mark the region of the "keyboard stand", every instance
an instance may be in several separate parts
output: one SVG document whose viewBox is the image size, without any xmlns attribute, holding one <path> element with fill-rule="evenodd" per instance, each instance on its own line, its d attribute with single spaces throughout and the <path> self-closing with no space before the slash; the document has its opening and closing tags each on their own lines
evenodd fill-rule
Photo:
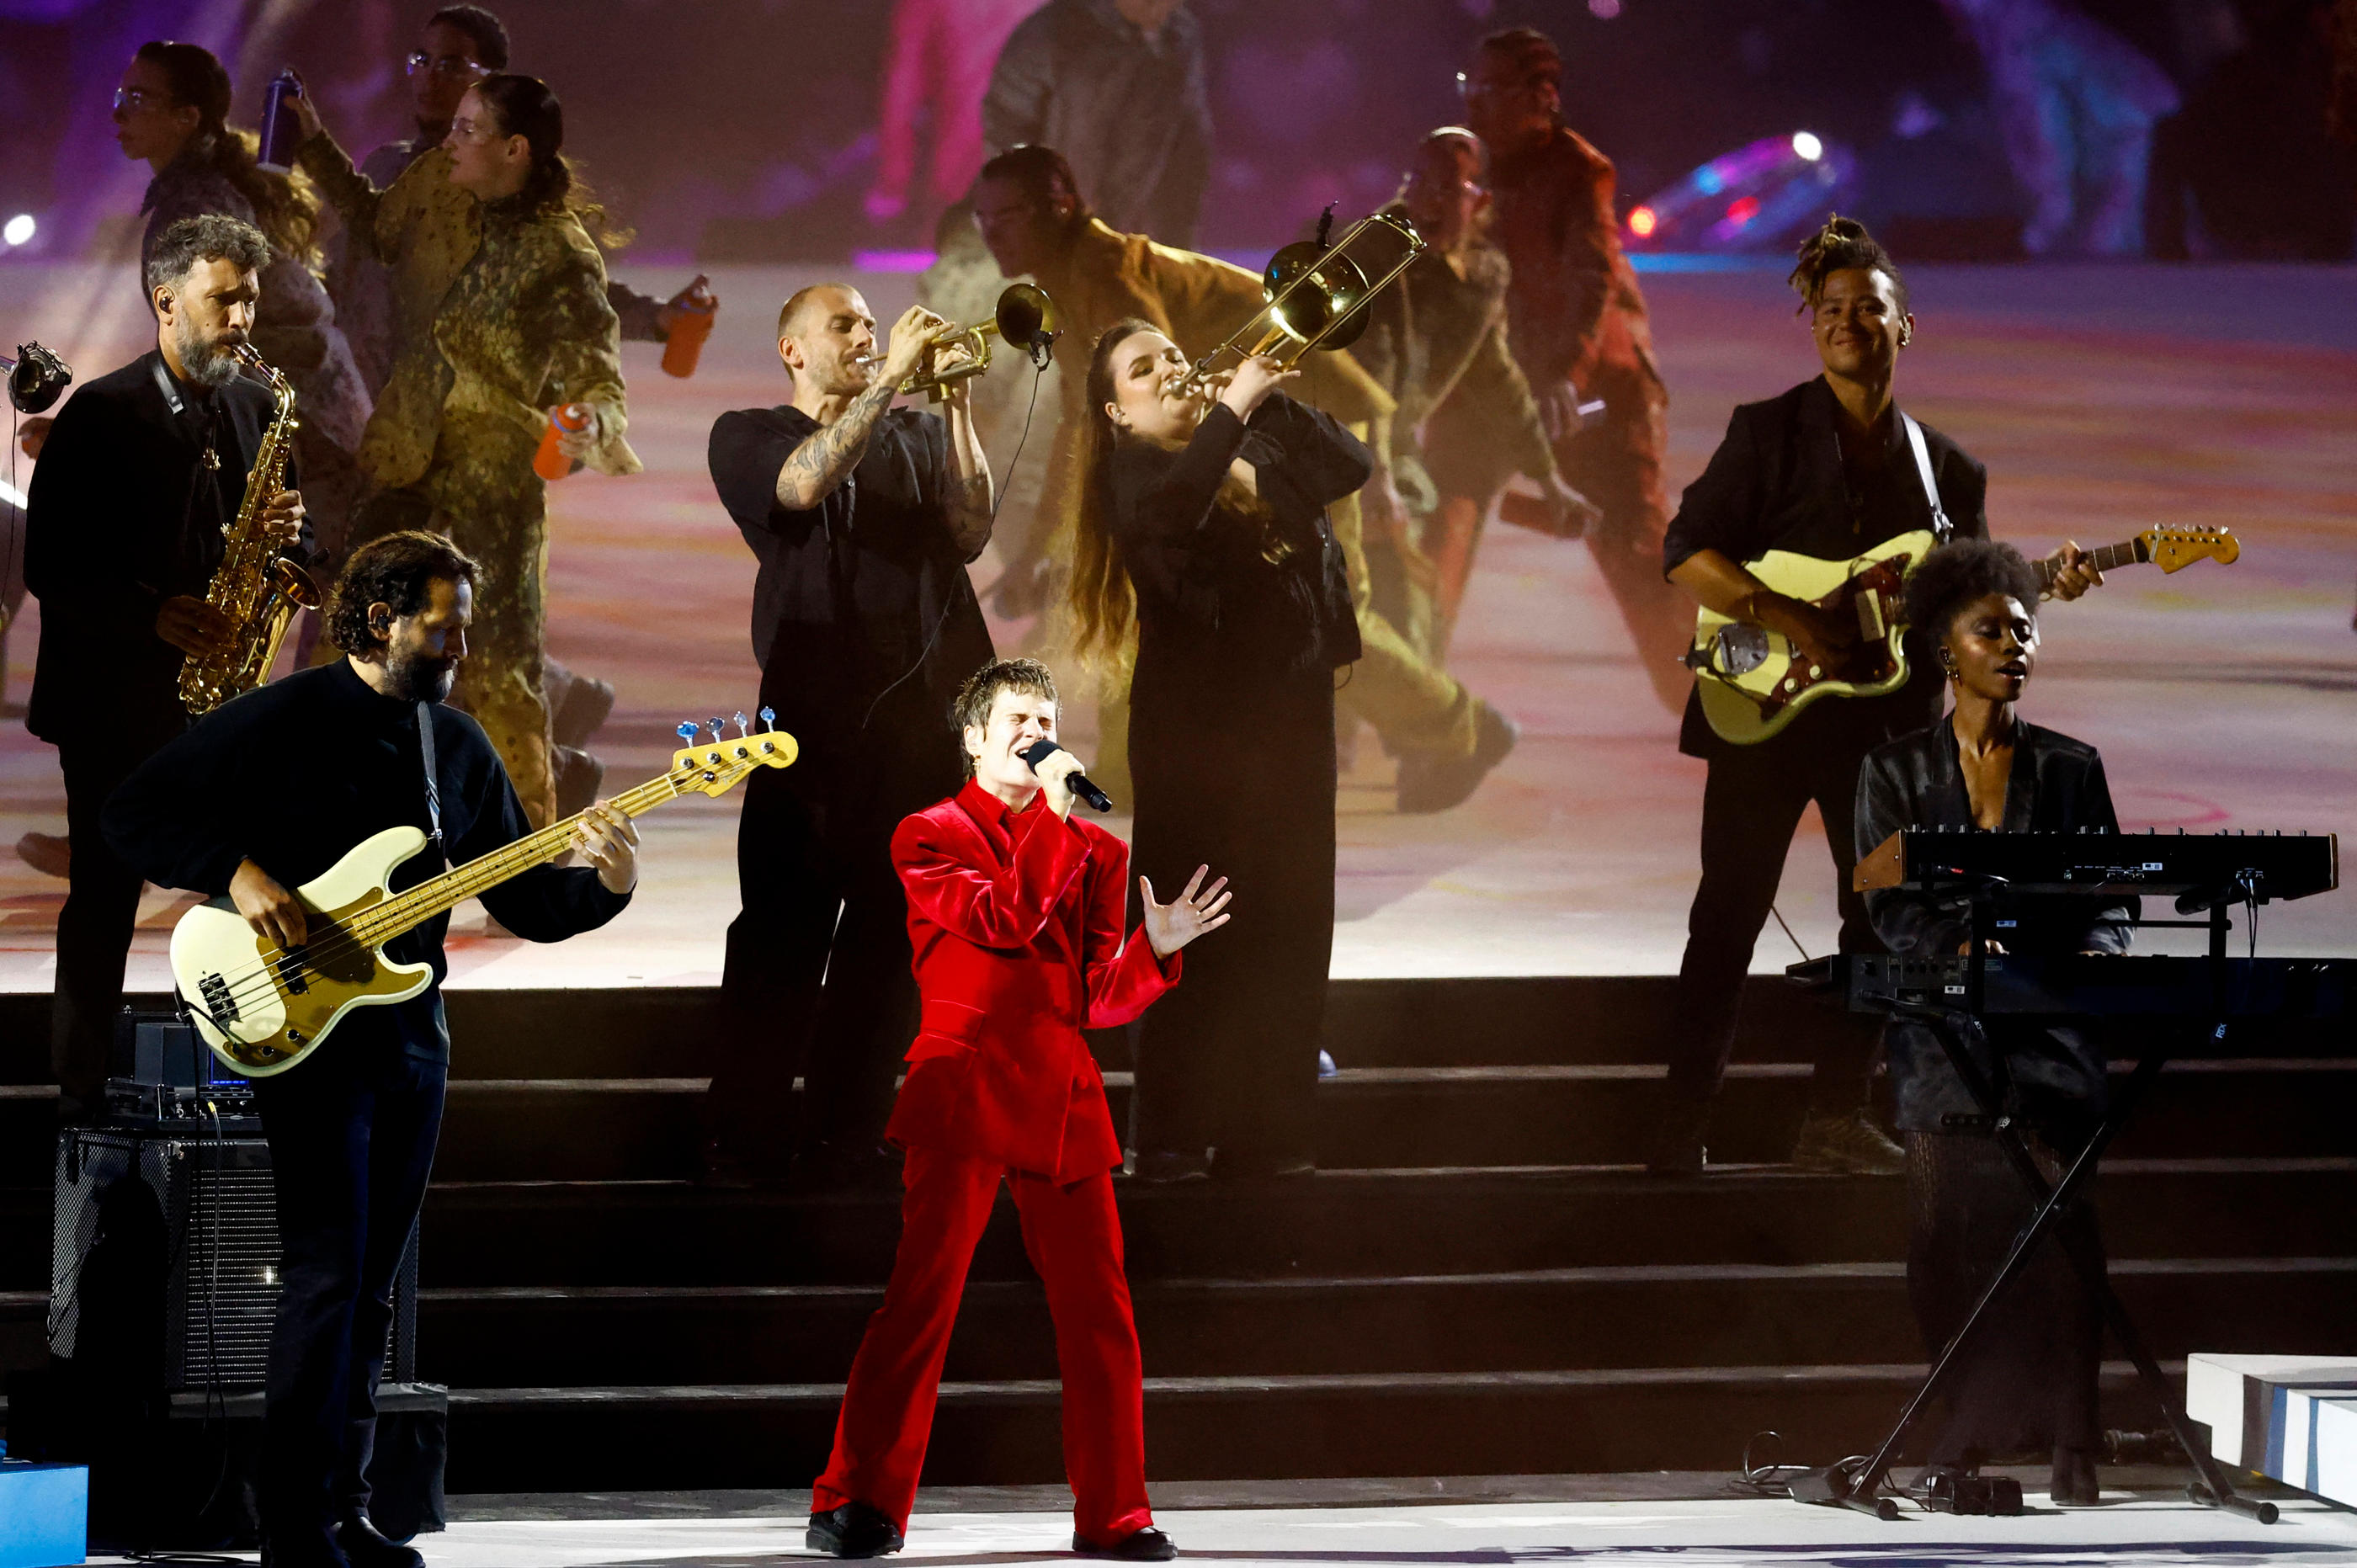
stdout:
<svg viewBox="0 0 2357 1568">
<path fill-rule="evenodd" d="M 1975 1305 L 1875 1453 L 1854 1468 L 1851 1462 L 1807 1473 L 1792 1483 L 1788 1492 L 1795 1501 L 1846 1508 L 1891 1521 L 1900 1517 L 1897 1502 L 1880 1490 L 1911 1429 L 1962 1363 L 1995 1303 L 2017 1280 L 2038 1247 L 2092 1179 L 2104 1151 L 2171 1055 L 2168 1030 L 2155 1032 L 2160 1042 L 2147 1049 L 2059 1183 L 2050 1187 L 2007 1109 L 2002 1052 L 1989 1052 L 2001 1080 L 1985 1075 L 1966 1047 L 1966 1031 L 1979 1032 L 1988 920 L 1986 889 L 1975 889 L 1969 1011 L 1890 999 L 1888 1012 L 1927 1026 L 1981 1111 L 1989 1130 L 2039 1206 Z M 2276 1504 L 2236 1494 L 2205 1442 L 2198 1440 L 2177 1398 L 2109 1283 L 2104 1259 L 2092 1250 L 2069 1244 L 2066 1231 L 2054 1238 L 2102 1309 L 2104 1320 L 2160 1408 L 2200 1477 L 2187 1490 L 2195 1504 L 2228 1509 L 2270 1525 L 2279 1517 Z M 2223 981 L 2227 919 L 2224 903 L 2217 903 L 2200 925 L 2210 931 L 2216 1018 L 2208 1037 L 2222 1042 L 2228 1028 Z"/>
</svg>

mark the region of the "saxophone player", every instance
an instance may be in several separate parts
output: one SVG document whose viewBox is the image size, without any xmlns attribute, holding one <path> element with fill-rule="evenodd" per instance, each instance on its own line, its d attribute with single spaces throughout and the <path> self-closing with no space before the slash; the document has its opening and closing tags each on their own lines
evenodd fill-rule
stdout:
<svg viewBox="0 0 2357 1568">
<path fill-rule="evenodd" d="M 253 326 L 270 244 L 252 224 L 213 213 L 174 222 L 147 252 L 143 279 L 156 319 L 156 349 L 77 390 L 57 416 L 27 495 L 26 581 L 41 604 L 41 639 L 27 725 L 59 748 L 72 847 L 67 899 L 59 919 L 51 1047 L 65 1119 L 84 1120 L 100 1108 L 143 878 L 109 851 L 98 823 L 103 803 L 130 771 L 190 724 L 178 692 L 183 660 L 221 651 L 233 632 L 227 617 L 206 602 L 209 584 L 224 553 L 224 527 L 240 517 L 249 471 L 274 414 L 271 393 L 242 374 L 238 354 Z M 300 495 L 291 488 L 268 499 L 260 521 L 298 562 L 313 554 Z"/>
</svg>

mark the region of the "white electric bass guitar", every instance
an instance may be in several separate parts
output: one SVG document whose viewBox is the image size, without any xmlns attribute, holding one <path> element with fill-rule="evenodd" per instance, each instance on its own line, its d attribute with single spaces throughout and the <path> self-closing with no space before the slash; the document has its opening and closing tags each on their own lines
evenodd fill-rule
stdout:
<svg viewBox="0 0 2357 1568">
<path fill-rule="evenodd" d="M 1735 745 L 1756 744 L 1779 733 L 1808 705 L 1824 697 L 1878 696 L 1899 689 L 1910 676 L 1903 646 L 1906 579 L 1938 542 L 1928 529 L 1898 535 L 1849 560 L 1832 560 L 1773 550 L 1744 566 L 1768 588 L 1855 620 L 1860 634 L 1851 668 L 1837 676 L 1808 661 L 1781 633 L 1702 609 L 1685 663 L 1695 671 L 1703 714 L 1716 735 Z M 2205 557 L 2230 564 L 2239 556 L 2239 542 L 2230 530 L 2222 528 L 2153 528 L 2118 544 L 2088 553 L 2089 564 L 2101 572 L 2147 562 L 2171 573 Z M 2035 562 L 2042 588 L 2051 585 L 2053 566 Z"/>
<path fill-rule="evenodd" d="M 294 891 L 307 911 L 306 941 L 285 950 L 255 932 L 224 898 L 191 908 L 175 927 L 169 955 L 177 987 L 209 1048 L 231 1070 L 253 1079 L 280 1074 L 309 1058 L 350 1010 L 407 1000 L 433 981 L 429 963 L 388 963 L 382 946 L 462 901 L 565 854 L 581 817 L 577 814 L 395 894 L 388 889 L 393 872 L 426 846 L 427 836 L 415 826 L 390 827 L 359 843 L 327 872 Z M 710 742 L 679 750 L 667 772 L 613 799 L 611 804 L 632 818 L 690 793 L 719 797 L 759 768 L 790 767 L 799 753 L 794 737 L 773 729 L 751 734 L 738 713 L 739 736 L 725 740 L 716 718 Z M 681 734 L 692 739 L 698 726 L 683 724 Z"/>
</svg>

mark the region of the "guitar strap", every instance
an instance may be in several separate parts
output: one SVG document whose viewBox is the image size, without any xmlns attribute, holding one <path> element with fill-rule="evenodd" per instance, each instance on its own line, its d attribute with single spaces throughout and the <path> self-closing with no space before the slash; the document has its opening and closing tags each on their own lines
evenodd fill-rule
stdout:
<svg viewBox="0 0 2357 1568">
<path fill-rule="evenodd" d="M 431 703 L 422 701 L 415 705 L 424 776 L 425 797 L 429 818 L 430 833 L 429 840 L 443 868 L 447 869 L 447 854 L 444 844 L 439 810 L 436 756 L 431 716 Z"/>
<path fill-rule="evenodd" d="M 1932 531 L 1942 545 L 1949 542 L 1953 532 L 1953 526 L 1945 512 L 1937 489 L 1926 441 L 1920 424 L 1901 411 L 1899 415 L 1905 427 L 1932 520 Z"/>
</svg>

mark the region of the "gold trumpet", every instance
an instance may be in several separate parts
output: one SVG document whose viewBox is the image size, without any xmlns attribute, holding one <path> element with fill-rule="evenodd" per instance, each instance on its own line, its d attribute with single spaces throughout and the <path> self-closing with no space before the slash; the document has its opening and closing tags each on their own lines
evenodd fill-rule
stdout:
<svg viewBox="0 0 2357 1568">
<path fill-rule="evenodd" d="M 1341 349 L 1361 337 L 1369 320 L 1366 303 L 1405 272 L 1426 248 L 1426 242 L 1405 214 L 1379 211 L 1353 224 L 1330 246 L 1325 238 L 1332 221 L 1330 209 L 1319 222 L 1318 238 L 1287 245 L 1277 251 L 1263 273 L 1264 306 L 1215 349 L 1197 360 L 1179 384 L 1201 392 L 1212 376 L 1235 367 L 1220 361 L 1232 353 L 1236 362 L 1273 351 L 1288 369 L 1312 349 Z M 1387 267 L 1371 280 L 1367 269 L 1347 252 L 1379 231 L 1395 238 L 1404 247 Z"/>
<path fill-rule="evenodd" d="M 1014 283 L 1000 294 L 993 317 L 934 340 L 933 352 L 960 342 L 970 346 L 971 357 L 914 373 L 898 388 L 902 395 L 924 392 L 932 403 L 943 400 L 947 383 L 983 373 L 990 366 L 990 337 L 996 336 L 1006 342 L 1028 349 L 1055 335 L 1053 305 L 1046 292 L 1032 284 Z"/>
</svg>

